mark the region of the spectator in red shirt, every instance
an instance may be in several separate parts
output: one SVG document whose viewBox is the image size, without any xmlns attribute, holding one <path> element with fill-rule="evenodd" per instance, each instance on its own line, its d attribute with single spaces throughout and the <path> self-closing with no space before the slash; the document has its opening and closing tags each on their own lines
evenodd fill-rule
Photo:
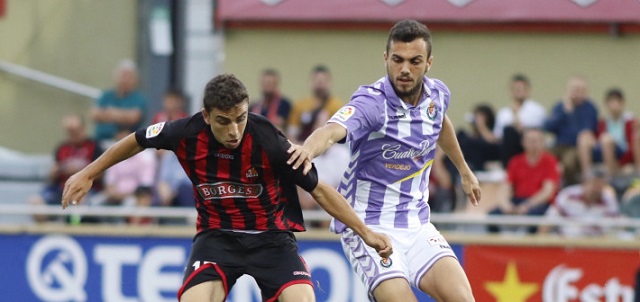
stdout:
<svg viewBox="0 0 640 302">
<path fill-rule="evenodd" d="M 86 130 L 84 118 L 77 114 L 69 114 L 63 118 L 62 125 L 66 134 L 66 138 L 56 149 L 54 156 L 54 164 L 49 175 L 49 181 L 41 193 L 30 198 L 29 203 L 35 205 L 57 205 L 61 203 L 63 189 L 66 181 L 71 175 L 79 171 L 99 156 L 102 152 L 97 142 L 86 135 Z M 41 223 L 52 219 L 46 216 L 36 215 L 33 219 Z M 101 182 L 97 180 L 92 188 L 92 193 L 101 189 Z"/>
<path fill-rule="evenodd" d="M 511 214 L 512 215 L 544 215 L 551 202 L 552 202 L 560 183 L 560 175 L 558 169 L 558 162 L 552 154 L 546 151 L 545 144 L 544 133 L 539 129 L 532 128 L 524 130 L 522 144 L 525 152 L 515 156 L 508 162 L 507 173 L 510 192 L 507 196 L 511 196 L 510 202 L 506 202 L 490 212 L 491 215 Z M 489 232 L 498 232 L 497 226 L 489 226 Z M 530 232 L 536 232 L 535 228 L 530 228 Z"/>
</svg>

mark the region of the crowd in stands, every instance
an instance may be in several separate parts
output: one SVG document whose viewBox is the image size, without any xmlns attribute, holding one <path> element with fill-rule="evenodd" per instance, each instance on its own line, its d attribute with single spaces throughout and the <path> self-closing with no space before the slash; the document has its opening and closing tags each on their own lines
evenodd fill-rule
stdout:
<svg viewBox="0 0 640 302">
<path fill-rule="evenodd" d="M 568 79 L 565 93 L 552 108 L 546 109 L 531 97 L 532 84 L 524 74 L 515 74 L 509 84 L 510 100 L 496 112 L 491 105 L 497 102 L 475 104 L 467 118 L 470 126 L 458 132 L 458 140 L 469 166 L 475 171 L 502 171 L 504 183 L 487 215 L 528 215 L 554 217 L 598 218 L 625 215 L 636 217 L 640 216 L 640 158 L 640 123 L 636 123 L 633 114 L 625 110 L 625 98 L 622 89 L 612 87 L 602 99 L 604 112 L 600 112 L 589 94 L 587 79 L 575 75 Z M 69 176 L 85 166 L 110 145 L 141 127 L 149 115 L 152 124 L 188 117 L 184 109 L 188 100 L 179 90 L 168 90 L 164 96 L 162 108 L 148 108 L 146 97 L 137 88 L 138 76 L 134 62 L 124 60 L 114 71 L 114 88 L 104 91 L 89 114 L 95 126 L 94 136 L 87 136 L 83 116 L 76 113 L 63 118 L 63 125 L 67 136 L 54 153 L 55 162 L 48 183 L 40 194 L 29 199 L 32 204 L 59 204 L 64 183 Z M 89 205 L 194 207 L 194 192 L 189 179 L 172 152 L 147 150 L 109 169 L 102 179 L 94 185 L 87 201 Z M 312 69 L 309 78 L 309 96 L 293 102 L 280 90 L 281 76 L 276 69 L 267 68 L 259 76 L 260 94 L 250 101 L 250 112 L 265 116 L 294 143 L 301 143 L 346 103 L 331 92 L 332 75 L 328 67 L 320 65 Z M 430 177 L 429 200 L 432 212 L 451 212 L 460 209 L 460 194 L 455 189 L 459 181 L 447 158 L 437 151 Z M 314 160 L 320 179 L 337 187 L 350 156 L 347 146 L 336 146 Z M 569 236 L 601 234 L 606 231 L 599 227 L 575 228 L 530 227 L 525 230 L 533 234 L 555 232 Z M 141 224 L 166 224 L 187 223 L 181 220 L 132 217 L 123 220 L 86 218 L 81 221 Z M 304 190 L 299 190 L 303 210 L 320 209 L 315 201 Z M 499 226 L 489 225 L 488 232 L 501 232 Z M 36 216 L 35 221 L 49 221 L 50 217 Z M 321 223 L 313 226 L 327 226 Z"/>
<path fill-rule="evenodd" d="M 605 112 L 599 112 L 594 102 L 588 94 L 588 81 L 582 76 L 573 76 L 568 79 L 565 93 L 548 112 L 538 103 L 530 98 L 531 83 L 525 75 L 518 74 L 512 77 L 510 88 L 512 103 L 500 109 L 496 117 L 490 105 L 480 104 L 475 107 L 470 118 L 471 131 L 459 131 L 458 136 L 464 154 L 472 168 L 477 171 L 505 169 L 503 192 L 498 194 L 497 206 L 489 211 L 489 215 L 503 215 L 508 214 L 580 219 L 595 221 L 599 218 L 627 215 L 637 218 L 638 197 L 637 180 L 632 184 L 640 171 L 640 124 L 636 123 L 632 113 L 625 110 L 625 99 L 622 89 L 610 88 L 602 99 Z M 531 233 L 543 233 L 554 232 L 569 236 L 585 236 L 605 233 L 602 228 L 593 225 L 588 227 L 531 227 L 526 230 Z M 500 227 L 492 225 L 488 227 L 488 232 L 500 232 Z"/>
</svg>

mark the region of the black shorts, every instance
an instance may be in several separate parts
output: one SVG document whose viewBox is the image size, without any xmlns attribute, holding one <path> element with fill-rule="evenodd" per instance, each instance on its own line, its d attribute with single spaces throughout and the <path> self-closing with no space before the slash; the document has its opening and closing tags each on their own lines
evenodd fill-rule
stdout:
<svg viewBox="0 0 640 302">
<path fill-rule="evenodd" d="M 204 282 L 215 280 L 221 280 L 225 289 L 225 297 L 238 278 L 244 274 L 252 276 L 260 288 L 263 301 L 275 301 L 282 291 L 288 286 L 295 284 L 308 284 L 312 286 L 310 273 L 303 259 L 299 256 L 296 240 L 292 232 L 265 232 L 257 234 L 249 234 L 237 232 L 211 230 L 200 233 L 195 236 L 190 257 L 186 267 L 182 286 L 178 292 L 178 300 L 187 289 Z"/>
</svg>

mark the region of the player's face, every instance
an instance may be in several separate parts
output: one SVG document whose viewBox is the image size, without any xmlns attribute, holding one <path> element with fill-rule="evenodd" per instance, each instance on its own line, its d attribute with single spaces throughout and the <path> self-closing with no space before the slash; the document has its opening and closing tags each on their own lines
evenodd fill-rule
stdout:
<svg viewBox="0 0 640 302">
<path fill-rule="evenodd" d="M 404 100 L 412 100 L 417 99 L 421 91 L 423 81 L 423 77 L 429 69 L 432 63 L 432 57 L 428 57 L 427 50 L 427 44 L 425 40 L 418 38 L 410 42 L 392 41 L 389 46 L 389 51 L 384 54 L 385 63 L 387 70 L 388 76 L 392 84 L 397 95 Z"/>
<path fill-rule="evenodd" d="M 243 102 L 226 111 L 214 108 L 208 113 L 204 108 L 202 111 L 205 121 L 210 127 L 215 139 L 229 149 L 236 149 L 240 144 L 246 127 L 248 115 L 248 102 Z"/>
</svg>

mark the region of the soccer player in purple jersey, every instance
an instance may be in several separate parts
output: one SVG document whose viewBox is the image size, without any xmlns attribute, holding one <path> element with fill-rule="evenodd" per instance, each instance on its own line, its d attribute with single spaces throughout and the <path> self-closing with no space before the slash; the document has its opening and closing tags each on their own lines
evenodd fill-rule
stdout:
<svg viewBox="0 0 640 302">
<path fill-rule="evenodd" d="M 384 57 L 388 75 L 370 85 L 361 86 L 353 95 L 350 102 L 334 115 L 325 126 L 317 130 L 300 146 L 292 146 L 288 151 L 291 155 L 288 162 L 296 169 L 304 165 L 304 172 L 311 168 L 310 160 L 326 151 L 335 142 L 350 142 L 351 159 L 338 189 L 368 226 L 391 237 L 395 253 L 389 258 L 382 258 L 372 249 L 365 245 L 360 237 L 338 220 L 333 220 L 332 227 L 335 232 L 342 234 L 341 240 L 344 251 L 354 270 L 367 287 L 371 301 L 416 301 L 411 285 L 429 294 L 438 301 L 474 301 L 469 281 L 448 243 L 429 221 L 428 188 L 429 175 L 437 146 L 441 147 L 457 168 L 461 176 L 464 191 L 474 206 L 479 202 L 481 192 L 476 178 L 465 162 L 455 135 L 453 125 L 446 114 L 450 99 L 450 92 L 443 82 L 425 76 L 432 64 L 431 48 L 431 34 L 425 25 L 413 20 L 406 20 L 396 23 L 390 32 Z"/>
<path fill-rule="evenodd" d="M 198 233 L 194 238 L 190 258 L 185 271 L 183 284 L 178 293 L 178 299 L 183 302 L 202 301 L 220 302 L 224 300 L 238 278 L 244 274 L 252 276 L 260 287 L 263 300 L 269 302 L 282 301 L 286 302 L 315 301 L 311 276 L 303 260 L 298 254 L 297 244 L 292 231 L 304 231 L 302 215 L 296 192 L 296 184 L 308 191 L 327 212 L 343 220 L 361 235 L 386 258 L 393 252 L 388 236 L 371 231 L 347 204 L 343 197 L 327 184 L 318 181 L 315 169 L 306 175 L 286 164 L 290 142 L 265 118 L 248 112 L 248 95 L 243 84 L 232 75 L 219 75 L 210 81 L 205 88 L 202 112 L 174 121 L 152 125 L 122 139 L 84 169 L 70 177 L 65 186 L 62 199 L 63 208 L 82 200 L 95 178 L 111 166 L 148 148 L 166 149 L 173 151 L 193 183 L 198 214 L 197 227 Z"/>
</svg>

